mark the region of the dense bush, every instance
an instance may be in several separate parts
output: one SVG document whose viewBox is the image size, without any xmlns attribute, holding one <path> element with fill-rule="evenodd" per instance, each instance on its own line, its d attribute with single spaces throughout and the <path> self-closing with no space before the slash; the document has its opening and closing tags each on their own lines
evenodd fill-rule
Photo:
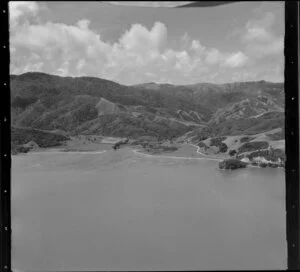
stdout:
<svg viewBox="0 0 300 272">
<path fill-rule="evenodd" d="M 227 138 L 225 137 L 214 137 L 216 138 L 211 138 L 210 143 L 211 146 L 215 146 L 219 148 L 219 152 L 223 153 L 228 151 L 228 147 L 225 143 L 221 142 L 223 141 Z"/>
<path fill-rule="evenodd" d="M 144 148 L 149 152 L 155 153 L 166 152 L 173 152 L 177 150 L 179 148 L 175 146 L 167 146 L 161 145 L 157 143 L 153 143 L 155 144 L 149 144 Z"/>
<path fill-rule="evenodd" d="M 162 150 L 165 151 L 169 152 L 173 152 L 179 149 L 175 146 L 162 146 Z"/>
<path fill-rule="evenodd" d="M 128 137 L 127 139 L 119 141 L 112 146 L 112 148 L 116 150 L 117 149 L 119 149 L 122 145 L 126 145 L 129 141 Z"/>
<path fill-rule="evenodd" d="M 199 142 L 198 145 L 200 148 L 204 148 L 205 150 L 209 148 L 208 147 L 204 142 Z"/>
<path fill-rule="evenodd" d="M 251 151 L 255 151 L 261 149 L 267 149 L 269 147 L 269 143 L 265 141 L 258 141 L 256 142 L 249 142 L 245 143 L 241 146 L 239 147 L 238 152 L 239 153 L 247 152 Z"/>
<path fill-rule="evenodd" d="M 44 132 L 38 130 L 32 129 L 14 128 L 14 126 L 11 130 L 11 137 L 12 145 L 16 146 L 28 143 L 28 142 L 33 141 L 38 144 L 38 146 L 45 148 L 48 147 L 52 147 L 61 145 L 64 142 L 69 139 L 69 138 L 65 136 L 52 133 Z"/>
<path fill-rule="evenodd" d="M 198 135 L 195 139 L 198 141 L 203 141 L 207 139 L 208 139 L 208 135 Z"/>
<path fill-rule="evenodd" d="M 216 138 L 211 138 L 210 143 L 211 146 L 214 146 L 219 147 L 226 138 L 227 137 L 214 137 Z"/>
<path fill-rule="evenodd" d="M 227 152 L 228 148 L 228 147 L 225 143 L 221 143 L 221 145 L 219 147 L 219 152 L 223 153 Z"/>
<path fill-rule="evenodd" d="M 269 161 L 276 162 L 278 161 L 278 158 L 282 160 L 283 161 L 285 161 L 286 157 L 285 153 L 283 150 L 279 149 L 272 149 L 268 150 L 261 150 L 253 152 L 245 156 L 247 157 L 251 160 L 256 157 L 262 157 Z"/>
<path fill-rule="evenodd" d="M 237 154 L 237 151 L 235 150 L 230 150 L 229 153 L 230 156 L 233 156 Z"/>
<path fill-rule="evenodd" d="M 221 161 L 219 164 L 219 168 L 222 169 L 228 169 L 233 170 L 241 168 L 246 168 L 247 164 L 247 163 L 241 161 L 236 159 L 228 159 Z"/>
<path fill-rule="evenodd" d="M 286 154 L 284 150 L 279 149 L 275 149 L 271 148 L 270 150 L 270 154 L 280 158 L 284 161 L 286 160 Z"/>
<path fill-rule="evenodd" d="M 245 136 L 241 138 L 240 141 L 242 143 L 248 142 L 256 138 L 249 136 Z"/>
<path fill-rule="evenodd" d="M 14 155 L 20 153 L 28 153 L 31 149 L 30 147 L 18 146 L 12 146 L 11 154 L 12 153 Z"/>
</svg>

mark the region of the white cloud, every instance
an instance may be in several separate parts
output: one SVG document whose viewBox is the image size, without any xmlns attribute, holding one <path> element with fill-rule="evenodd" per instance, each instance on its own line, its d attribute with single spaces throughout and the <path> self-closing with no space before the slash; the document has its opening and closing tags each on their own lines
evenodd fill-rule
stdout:
<svg viewBox="0 0 300 272">
<path fill-rule="evenodd" d="M 212 49 L 210 49 L 207 53 L 206 60 L 205 58 L 206 63 L 210 64 L 211 65 L 220 63 L 222 61 L 223 57 L 219 50 L 214 48 Z"/>
<path fill-rule="evenodd" d="M 69 74 L 69 68 L 70 64 L 69 61 L 65 61 L 55 72 L 55 74 L 59 75 L 60 76 L 68 76 Z"/>
<path fill-rule="evenodd" d="M 230 55 L 226 58 L 224 64 L 222 65 L 227 66 L 233 68 L 240 67 L 244 65 L 248 60 L 248 57 L 243 53 L 239 51 L 239 52 L 234 53 Z"/>
<path fill-rule="evenodd" d="M 28 1 L 10 1 L 9 4 L 9 12 L 10 20 L 14 22 L 15 21 L 16 21 L 23 16 L 36 15 L 39 9 L 39 7 L 36 2 Z"/>
<path fill-rule="evenodd" d="M 270 56 L 271 55 L 276 56 L 283 56 L 283 49 L 284 47 L 283 36 L 277 36 L 272 29 L 276 19 L 275 15 L 271 12 L 268 12 L 260 19 L 248 21 L 245 27 L 245 33 L 241 36 L 241 40 L 246 46 L 246 53 L 254 59 L 258 59 Z"/>
<path fill-rule="evenodd" d="M 251 61 L 280 53 L 283 47 L 283 37 L 277 37 L 270 30 L 273 18 L 270 14 L 261 20 L 248 22 L 243 40 L 244 49 L 236 50 L 236 52 L 225 52 L 219 48 L 206 47 L 197 40 L 185 33 L 175 41 L 179 46 L 176 50 L 168 45 L 168 30 L 166 25 L 160 22 L 156 22 L 149 29 L 141 24 L 134 24 L 126 31 L 120 37 L 115 43 L 104 42 L 100 34 L 91 28 L 90 20 L 82 19 L 72 25 L 49 21 L 43 23 L 38 20 L 38 13 L 41 5 L 34 2 L 27 2 L 11 6 L 12 15 L 10 19 L 14 26 L 11 32 L 11 71 L 16 74 L 30 71 L 40 71 L 62 75 L 77 76 L 87 75 L 106 78 L 126 84 L 133 84 L 149 80 L 154 81 L 164 80 L 178 84 L 195 83 L 202 80 L 213 81 L 231 78 L 238 68 L 245 68 Z M 250 70 L 243 72 L 244 77 L 254 77 Z M 37 18 L 36 21 L 29 18 Z M 253 71 L 257 69 L 253 66 Z"/>
<path fill-rule="evenodd" d="M 122 36 L 119 41 L 120 45 L 124 47 L 125 50 L 143 53 L 154 50 L 154 51 L 158 51 L 164 43 L 167 37 L 167 29 L 164 24 L 156 21 L 154 25 L 150 31 L 145 27 L 139 24 L 132 25 L 131 29 Z"/>
<path fill-rule="evenodd" d="M 243 36 L 244 42 L 249 42 L 255 40 L 263 42 L 267 42 L 271 40 L 272 39 L 272 35 L 265 29 L 260 27 L 250 27 L 252 28 L 248 28 L 246 33 L 244 37 Z"/>
</svg>

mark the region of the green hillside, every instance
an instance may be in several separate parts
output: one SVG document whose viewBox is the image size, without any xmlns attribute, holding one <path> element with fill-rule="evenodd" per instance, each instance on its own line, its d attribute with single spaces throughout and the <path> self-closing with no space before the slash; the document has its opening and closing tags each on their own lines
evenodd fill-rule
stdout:
<svg viewBox="0 0 300 272">
<path fill-rule="evenodd" d="M 143 136 L 151 136 L 166 139 L 178 137 L 190 132 L 200 138 L 245 134 L 249 135 L 284 127 L 284 92 L 282 83 L 271 83 L 263 81 L 255 82 L 245 82 L 225 84 L 214 84 L 202 83 L 184 86 L 150 83 L 131 86 L 126 86 L 107 80 L 91 77 L 62 77 L 40 73 L 31 72 L 20 75 L 11 75 L 11 111 L 12 125 L 16 127 L 24 127 L 48 131 L 59 130 L 66 132 L 72 135 L 83 134 L 99 134 L 108 136 L 127 137 L 137 138 Z M 12 139 L 14 143 L 20 139 L 20 134 L 24 133 L 24 139 L 33 140 L 28 133 L 22 130 L 17 133 L 14 131 Z M 273 135 L 280 140 L 283 135 Z"/>
</svg>

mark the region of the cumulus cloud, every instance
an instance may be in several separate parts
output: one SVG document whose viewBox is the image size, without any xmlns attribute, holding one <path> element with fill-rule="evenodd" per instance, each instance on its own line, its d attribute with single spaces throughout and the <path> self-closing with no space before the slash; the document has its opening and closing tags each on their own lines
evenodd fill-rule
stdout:
<svg viewBox="0 0 300 272">
<path fill-rule="evenodd" d="M 171 48 L 168 42 L 168 28 L 164 23 L 157 21 L 149 28 L 137 23 L 131 25 L 119 38 L 116 42 L 112 43 L 104 41 L 100 34 L 92 28 L 90 20 L 83 18 L 74 24 L 70 25 L 51 21 L 41 22 L 38 17 L 41 5 L 34 2 L 10 2 L 11 41 L 11 72 L 17 74 L 30 71 L 41 71 L 64 76 L 83 76 L 87 75 L 106 78 L 125 84 L 135 84 L 147 81 L 159 81 L 164 80 L 177 84 L 195 83 L 202 80 L 211 81 L 229 81 L 240 77 L 234 69 L 246 68 L 253 60 L 276 54 L 282 50 L 283 38 L 273 34 L 271 30 L 274 19 L 271 14 L 259 20 L 249 21 L 245 27 L 246 30 L 241 42 L 245 45 L 245 50 L 241 49 L 234 52 L 229 52 L 216 48 L 204 46 L 198 39 L 193 39 L 187 32 L 182 34 L 177 41 L 178 49 Z M 246 77 L 254 77 L 253 73 L 245 70 L 242 74 Z"/>
<path fill-rule="evenodd" d="M 11 22 L 14 22 L 24 16 L 36 15 L 38 13 L 39 7 L 36 2 L 26 1 L 10 1 L 9 4 L 9 14 Z"/>
<path fill-rule="evenodd" d="M 214 48 L 207 50 L 206 58 L 205 59 L 206 63 L 211 64 L 211 65 L 220 63 L 223 59 L 223 56 L 218 49 Z"/>
<path fill-rule="evenodd" d="M 236 67 L 240 67 L 244 65 L 247 62 L 248 58 L 245 54 L 239 51 L 239 52 L 234 53 L 228 56 L 225 60 L 224 65 L 230 67 L 234 68 Z"/>
<path fill-rule="evenodd" d="M 129 31 L 128 31 L 120 38 L 119 43 L 124 49 L 128 51 L 132 51 L 138 53 L 145 53 L 153 51 L 159 51 L 162 46 L 166 40 L 167 36 L 167 28 L 163 23 L 159 22 L 155 22 L 151 30 L 149 30 L 145 27 L 139 24 L 134 24 Z"/>
<path fill-rule="evenodd" d="M 272 35 L 270 32 L 270 30 L 273 25 L 275 21 L 275 15 L 271 12 L 267 12 L 264 16 L 263 18 L 255 20 L 248 21 L 246 25 L 246 30 L 245 35 L 241 38 L 243 38 L 245 42 L 256 40 L 263 42 L 271 41 L 269 40 L 272 39 Z"/>
<path fill-rule="evenodd" d="M 284 41 L 283 36 L 277 36 L 272 29 L 276 18 L 273 12 L 268 12 L 260 19 L 252 20 L 247 22 L 244 33 L 241 37 L 242 43 L 246 44 L 246 52 L 254 58 L 260 58 L 267 57 L 271 55 L 282 55 L 283 57 Z"/>
</svg>

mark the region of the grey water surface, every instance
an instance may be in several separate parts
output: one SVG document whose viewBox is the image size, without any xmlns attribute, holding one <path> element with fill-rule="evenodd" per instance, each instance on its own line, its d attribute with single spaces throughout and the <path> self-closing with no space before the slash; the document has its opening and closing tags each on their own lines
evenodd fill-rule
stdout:
<svg viewBox="0 0 300 272">
<path fill-rule="evenodd" d="M 12 265 L 15 271 L 104 270 L 205 270 L 286 269 L 287 254 L 285 230 L 285 172 L 281 169 L 263 169 L 255 168 L 232 171 L 222 171 L 218 169 L 218 162 L 205 160 L 189 160 L 158 157 L 148 157 L 136 154 L 129 149 L 122 149 L 116 152 L 109 150 L 103 154 L 75 153 L 38 153 L 12 157 Z"/>
</svg>

